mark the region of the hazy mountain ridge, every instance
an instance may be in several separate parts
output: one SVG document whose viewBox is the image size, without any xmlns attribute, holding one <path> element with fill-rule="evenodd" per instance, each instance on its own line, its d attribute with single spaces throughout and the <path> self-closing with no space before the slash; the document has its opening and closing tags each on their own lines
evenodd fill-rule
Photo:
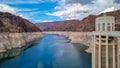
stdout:
<svg viewBox="0 0 120 68">
<path fill-rule="evenodd" d="M 77 29 L 72 27 L 79 25 L 78 24 L 80 23 L 80 20 L 68 20 L 66 21 L 60 21 L 56 22 L 44 23 L 37 23 L 36 25 L 44 31 L 48 31 L 50 30 L 55 31 L 66 31 L 66 28 L 68 31 L 72 31 L 70 30 L 75 31 Z M 56 28 L 59 27 L 61 28 Z M 74 29 L 69 29 L 72 28 Z M 40 26 L 39 27 L 39 25 L 40 25 Z M 47 27 L 44 27 L 45 26 Z M 48 30 L 48 29 L 49 29 L 49 30 Z"/>
<path fill-rule="evenodd" d="M 43 31 L 68 31 L 83 32 L 90 32 L 95 30 L 95 19 L 98 17 L 103 15 L 104 14 L 100 14 L 98 15 L 90 15 L 85 18 L 84 19 L 80 21 L 81 20 L 69 20 L 60 22 L 56 24 L 54 24 L 51 22 L 53 24 L 51 25 L 53 26 L 49 26 L 50 25 L 52 24 L 49 23 L 48 27 L 44 28 Z M 120 10 L 115 10 L 117 11 L 107 12 L 106 15 L 113 16 L 115 17 L 115 21 L 116 25 L 115 24 L 116 28 L 114 28 L 118 31 L 120 31 Z M 41 26 L 39 26 L 40 28 L 42 25 L 46 25 L 46 24 L 47 23 L 41 23 L 43 24 L 39 23 Z"/>
<path fill-rule="evenodd" d="M 39 26 L 41 30 L 43 30 L 47 28 L 56 24 L 58 23 L 54 22 L 45 22 L 43 23 L 37 23 L 35 24 L 38 28 Z M 45 23 L 45 24 L 44 25 L 44 23 Z"/>
</svg>

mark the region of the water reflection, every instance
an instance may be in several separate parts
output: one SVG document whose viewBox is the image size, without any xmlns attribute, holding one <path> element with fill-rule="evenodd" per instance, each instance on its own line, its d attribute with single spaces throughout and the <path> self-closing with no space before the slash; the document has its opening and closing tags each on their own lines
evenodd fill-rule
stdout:
<svg viewBox="0 0 120 68">
<path fill-rule="evenodd" d="M 44 39 L 43 39 L 40 41 L 38 41 L 34 44 L 32 45 L 34 46 L 26 50 L 20 55 L 15 58 L 9 60 L 3 61 L 5 62 L 0 63 L 0 68 L 91 68 L 90 56 L 91 55 L 87 53 L 83 50 L 85 49 L 84 46 L 76 45 L 70 44 L 72 43 L 66 43 L 70 40 L 68 40 L 64 37 L 63 36 L 53 35 L 52 35 L 49 34 L 45 35 Z"/>
</svg>

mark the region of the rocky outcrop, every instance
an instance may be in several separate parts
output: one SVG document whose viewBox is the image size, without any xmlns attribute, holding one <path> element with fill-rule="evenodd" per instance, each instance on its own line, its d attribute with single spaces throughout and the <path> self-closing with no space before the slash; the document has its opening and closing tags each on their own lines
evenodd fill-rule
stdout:
<svg viewBox="0 0 120 68">
<path fill-rule="evenodd" d="M 27 32 L 41 32 L 41 30 L 29 21 L 25 19 L 24 19 L 21 17 L 14 15 L 10 13 L 4 12 L 0 12 L 0 33 L 5 32 L 9 32 L 14 33 L 12 32 L 16 33 Z"/>
<path fill-rule="evenodd" d="M 29 21 L 25 19 L 24 19 L 21 17 L 14 15 L 10 13 L 4 12 L 0 12 L 0 59 L 2 59 L 12 57 L 20 54 L 22 50 L 23 50 L 29 46 L 31 45 L 29 44 L 36 40 L 42 38 L 42 36 L 41 29 L 40 29 L 33 24 Z"/>
<path fill-rule="evenodd" d="M 92 32 L 71 32 L 69 36 L 69 40 L 70 39 L 72 43 L 78 43 L 82 45 L 89 46 L 89 47 L 86 51 L 86 52 L 91 53 L 91 47 L 93 43 L 92 40 Z"/>
<path fill-rule="evenodd" d="M 71 32 L 69 36 L 69 39 L 71 39 L 71 42 L 74 43 L 79 43 L 83 45 L 90 46 L 91 46 L 92 38 L 92 32 Z"/>
<path fill-rule="evenodd" d="M 15 56 L 20 54 L 22 50 L 23 50 L 29 46 L 30 46 L 30 44 L 34 41 L 43 37 L 42 33 L 40 32 L 29 32 L 27 33 L 0 33 L 0 59 L 11 57 Z"/>
</svg>

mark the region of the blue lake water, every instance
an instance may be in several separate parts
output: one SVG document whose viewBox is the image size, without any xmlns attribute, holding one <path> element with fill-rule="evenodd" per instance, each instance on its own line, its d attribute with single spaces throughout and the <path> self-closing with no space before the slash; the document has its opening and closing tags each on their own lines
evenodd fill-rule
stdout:
<svg viewBox="0 0 120 68">
<path fill-rule="evenodd" d="M 29 48 L 24 51 L 18 56 L 11 59 L 8 59 L 0 63 L 0 68 L 91 68 L 91 54 L 85 52 L 86 47 L 81 45 L 81 46 L 78 44 L 73 44 L 69 42 L 69 40 L 62 36 L 49 34 L 46 34 L 42 40 L 36 41 L 33 45 L 33 47 Z"/>
</svg>

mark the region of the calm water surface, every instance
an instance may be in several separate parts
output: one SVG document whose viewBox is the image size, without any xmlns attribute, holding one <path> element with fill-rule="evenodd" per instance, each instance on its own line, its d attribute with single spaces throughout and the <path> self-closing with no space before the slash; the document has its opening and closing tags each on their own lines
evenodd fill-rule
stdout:
<svg viewBox="0 0 120 68">
<path fill-rule="evenodd" d="M 77 44 L 73 44 L 69 42 L 70 41 L 65 38 L 65 37 L 57 35 L 46 34 L 44 38 L 43 39 L 38 41 L 33 44 L 33 47 L 29 48 L 26 50 L 22 52 L 22 54 L 14 58 L 6 60 L 0 63 L 0 68 L 91 68 L 91 55 L 85 52 L 86 47 L 85 46 L 81 46 Z"/>
</svg>

